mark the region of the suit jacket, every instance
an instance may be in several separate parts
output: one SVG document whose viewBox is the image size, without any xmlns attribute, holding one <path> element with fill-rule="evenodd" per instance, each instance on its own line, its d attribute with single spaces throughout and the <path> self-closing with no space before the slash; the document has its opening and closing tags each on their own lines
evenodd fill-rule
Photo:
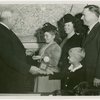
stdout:
<svg viewBox="0 0 100 100">
<path fill-rule="evenodd" d="M 10 30 L 1 24 L 0 25 L 0 93 L 23 93 L 32 92 L 33 88 L 33 78 L 29 72 L 29 70 L 31 66 L 29 65 L 28 64 L 26 58 L 25 52 L 25 48 L 23 46 L 21 42 L 15 34 Z"/>
<path fill-rule="evenodd" d="M 83 61 L 83 65 L 86 67 L 86 71 L 87 81 L 92 84 L 93 80 L 95 77 L 100 79 L 100 23 L 98 22 L 92 29 L 87 37 L 83 43 L 83 48 L 85 49 L 86 55 Z"/>
<path fill-rule="evenodd" d="M 43 61 L 40 63 L 45 63 L 46 65 L 47 66 L 51 68 L 51 69 L 55 71 L 59 71 L 58 66 L 57 67 L 61 54 L 61 49 L 59 45 L 55 42 L 54 42 L 48 46 L 44 51 L 43 56 L 42 54 L 42 58 L 46 57 L 50 57 L 48 58 L 50 59 L 48 63 L 46 63 Z M 44 48 L 43 46 L 42 50 Z"/>
</svg>

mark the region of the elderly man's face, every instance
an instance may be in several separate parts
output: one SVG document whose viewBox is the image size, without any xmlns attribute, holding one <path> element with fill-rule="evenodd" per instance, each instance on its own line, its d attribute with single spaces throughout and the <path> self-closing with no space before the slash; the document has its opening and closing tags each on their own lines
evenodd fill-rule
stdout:
<svg viewBox="0 0 100 100">
<path fill-rule="evenodd" d="M 88 10 L 90 9 L 86 8 L 85 8 L 83 12 L 83 15 L 81 19 L 83 20 L 85 25 L 90 26 L 91 24 L 95 19 L 96 18 L 97 18 L 95 14 L 92 12 Z"/>
</svg>

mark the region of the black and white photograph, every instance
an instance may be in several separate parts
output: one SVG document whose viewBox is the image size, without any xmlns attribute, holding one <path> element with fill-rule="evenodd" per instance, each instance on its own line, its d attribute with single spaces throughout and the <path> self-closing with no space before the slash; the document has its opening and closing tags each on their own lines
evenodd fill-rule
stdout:
<svg viewBox="0 0 100 100">
<path fill-rule="evenodd" d="M 29 95 L 36 96 L 45 96 L 49 98 L 51 96 L 55 97 L 59 96 L 63 97 L 64 96 L 100 96 L 100 17 L 99 19 L 100 13 L 100 1 L 84 1 L 86 2 L 80 1 L 72 1 L 68 0 L 60 1 L 39 1 L 41 2 L 32 1 L 14 2 L 13 0 L 9 2 L 4 0 L 5 1 L 0 1 L 0 96 L 10 96 L 14 95 L 16 96 L 20 95 L 31 96 Z"/>
</svg>

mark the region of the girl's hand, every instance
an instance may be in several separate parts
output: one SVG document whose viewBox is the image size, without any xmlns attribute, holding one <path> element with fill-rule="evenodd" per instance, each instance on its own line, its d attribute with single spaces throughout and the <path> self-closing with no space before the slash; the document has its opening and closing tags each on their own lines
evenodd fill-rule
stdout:
<svg viewBox="0 0 100 100">
<path fill-rule="evenodd" d="M 47 68 L 46 71 L 48 76 L 50 74 L 53 75 L 54 74 L 53 71 Z"/>
</svg>

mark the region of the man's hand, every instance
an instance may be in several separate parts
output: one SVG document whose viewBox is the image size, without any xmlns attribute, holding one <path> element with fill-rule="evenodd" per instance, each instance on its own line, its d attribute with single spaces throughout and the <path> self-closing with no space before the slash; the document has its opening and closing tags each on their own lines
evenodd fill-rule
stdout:
<svg viewBox="0 0 100 100">
<path fill-rule="evenodd" d="M 33 60 L 37 60 L 41 59 L 41 56 L 37 55 L 39 56 L 33 56 L 32 58 Z"/>
<path fill-rule="evenodd" d="M 94 78 L 93 85 L 97 87 L 100 86 L 100 79 L 96 78 Z"/>
<path fill-rule="evenodd" d="M 39 68 L 35 66 L 31 66 L 30 70 L 28 71 L 32 74 L 39 74 Z"/>
<path fill-rule="evenodd" d="M 26 55 L 30 56 L 33 55 L 34 51 L 33 53 L 33 50 L 29 49 L 26 49 L 26 53 L 25 51 Z"/>
</svg>

